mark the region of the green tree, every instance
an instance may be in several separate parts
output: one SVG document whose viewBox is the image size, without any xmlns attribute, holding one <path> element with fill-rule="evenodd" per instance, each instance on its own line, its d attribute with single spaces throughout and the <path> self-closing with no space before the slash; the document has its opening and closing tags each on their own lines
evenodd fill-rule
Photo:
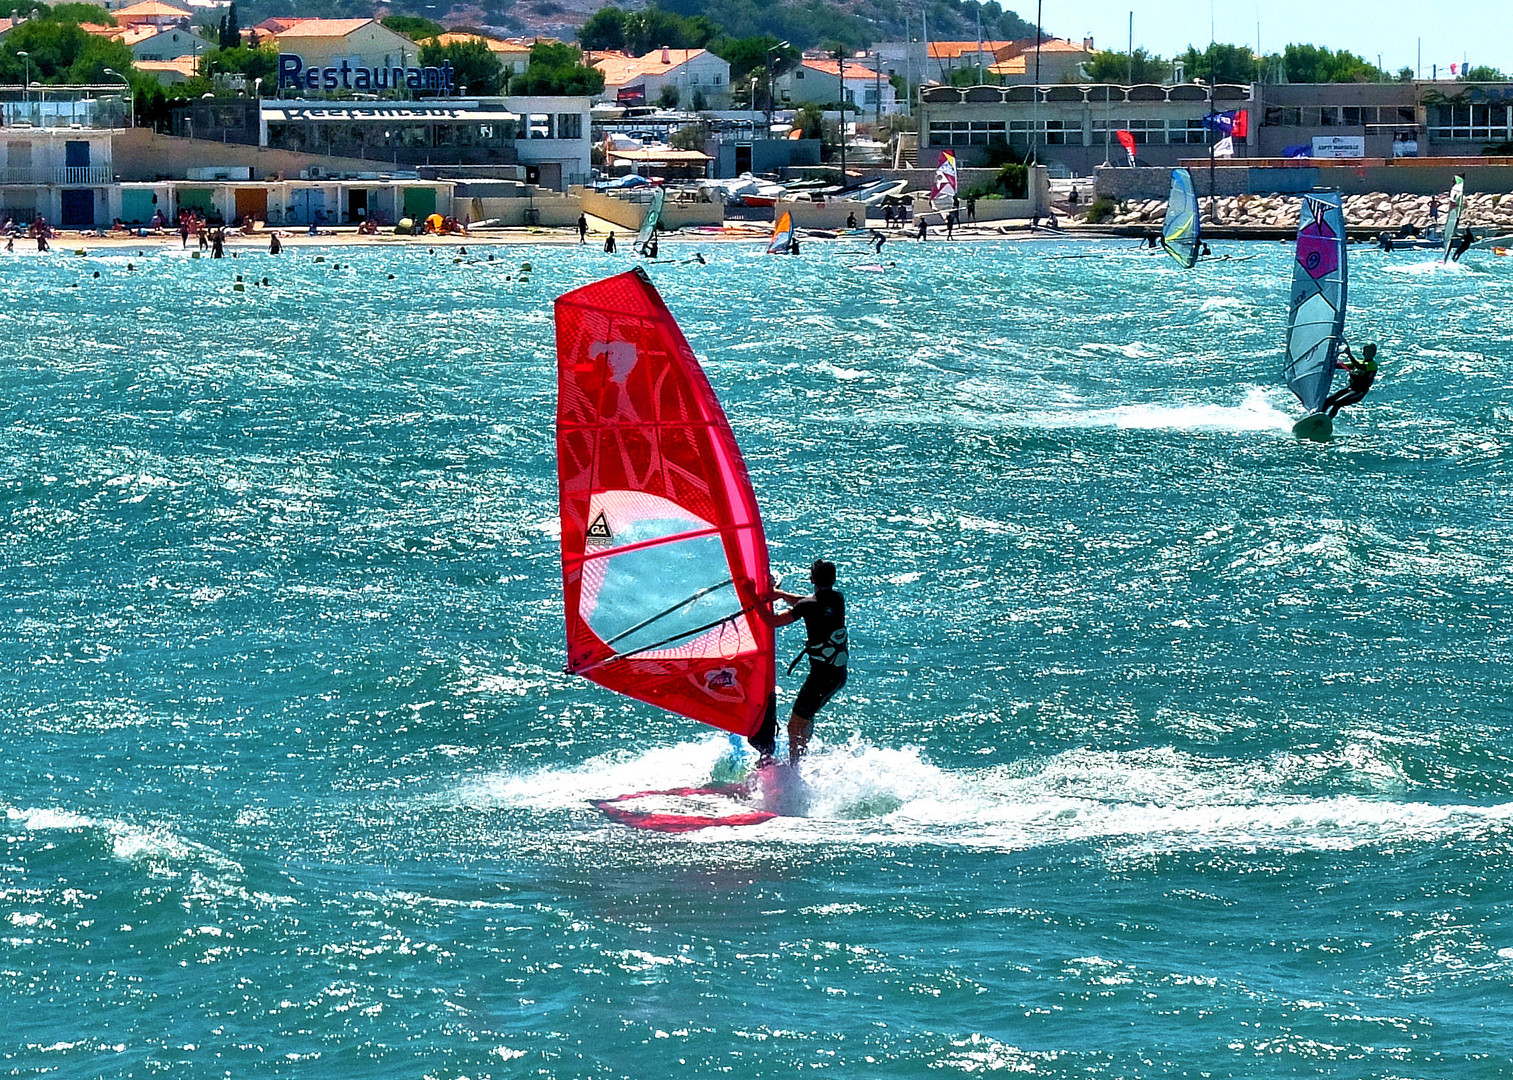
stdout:
<svg viewBox="0 0 1513 1080">
<path fill-rule="evenodd" d="M 238 45 L 230 48 L 218 48 L 206 54 L 201 61 L 200 74 L 207 77 L 216 74 L 240 74 L 245 75 L 250 86 L 255 79 L 261 79 L 269 92 L 274 91 L 278 64 L 276 47 L 254 47 Z"/>
<path fill-rule="evenodd" d="M 1412 82 L 1415 78 L 1415 72 L 1413 68 L 1409 66 L 1404 66 L 1397 74 L 1396 78 L 1398 82 Z"/>
<path fill-rule="evenodd" d="M 421 17 L 408 15 L 387 15 L 379 20 L 381 25 L 394 32 L 418 42 L 423 39 L 437 37 L 446 32 L 445 27 L 435 21 Z"/>
<path fill-rule="evenodd" d="M 1458 77 L 1461 81 L 1476 82 L 1497 82 L 1504 81 L 1505 77 L 1501 71 L 1494 67 L 1486 65 L 1479 65 L 1463 70 Z"/>
<path fill-rule="evenodd" d="M 459 86 L 466 86 L 470 95 L 492 96 L 504 92 L 507 75 L 501 62 L 482 40 L 476 38 L 440 46 L 434 39 L 420 43 L 419 62 L 424 66 L 440 67 L 445 62 L 451 62 L 454 83 Z"/>
<path fill-rule="evenodd" d="M 131 70 L 132 58 L 130 49 L 123 43 L 87 33 L 76 24 L 38 19 L 25 22 L 10 32 L 0 47 L 0 82 L 20 83 L 28 71 L 33 80 L 49 84 L 66 83 L 95 83 L 107 81 L 102 69 L 110 67 L 125 74 Z M 15 55 L 20 50 L 30 54 L 25 60 Z"/>
<path fill-rule="evenodd" d="M 968 87 L 988 85 L 990 78 L 985 67 L 978 65 L 969 65 L 953 69 L 950 73 L 949 85 L 956 87 Z"/>
<path fill-rule="evenodd" d="M 800 132 L 800 137 L 807 139 L 818 139 L 823 137 L 823 111 L 819 106 L 806 104 L 796 111 L 794 125 Z"/>
<path fill-rule="evenodd" d="M 1345 50 L 1334 52 L 1326 48 L 1309 45 L 1288 44 L 1283 53 L 1283 65 L 1287 81 L 1293 83 L 1321 83 L 1381 81 L 1383 73 L 1362 58 Z"/>
<path fill-rule="evenodd" d="M 102 6 L 86 3 L 64 3 L 55 6 L 49 10 L 45 10 L 41 17 L 54 22 L 113 26 L 117 25 L 117 19 Z"/>
<path fill-rule="evenodd" d="M 242 45 L 239 18 L 236 5 L 233 0 L 222 20 L 219 39 L 219 48 L 224 49 L 233 49 Z"/>
<path fill-rule="evenodd" d="M 802 52 L 790 44 L 784 44 L 769 34 L 748 37 L 736 38 L 722 36 L 711 42 L 708 48 L 731 65 L 730 83 L 732 87 L 747 83 L 754 73 L 765 83 L 769 69 L 769 50 L 772 71 L 777 72 L 798 61 Z"/>
<path fill-rule="evenodd" d="M 677 85 L 667 84 L 662 87 L 659 93 L 656 104 L 660 108 L 672 110 L 678 107 L 680 100 L 680 93 Z"/>
<path fill-rule="evenodd" d="M 1110 51 L 1095 51 L 1085 67 L 1092 82 L 1130 85 L 1147 83 L 1158 84 L 1167 82 L 1171 76 L 1171 64 L 1161 57 L 1150 54 L 1143 48 L 1136 48 L 1132 54 Z"/>
<path fill-rule="evenodd" d="M 680 128 L 671 134 L 669 144 L 676 149 L 687 150 L 703 150 L 707 134 L 704 124 L 691 124 Z"/>
<path fill-rule="evenodd" d="M 525 72 L 512 81 L 514 93 L 524 96 L 570 95 L 575 96 L 594 95 L 602 92 L 604 85 L 604 73 L 582 64 L 582 54 L 573 46 L 563 43 L 538 43 L 532 46 L 530 64 Z"/>
<path fill-rule="evenodd" d="M 1251 50 L 1245 47 L 1218 43 L 1212 43 L 1201 52 L 1190 46 L 1180 58 L 1186 80 L 1191 81 L 1197 78 L 1217 83 L 1248 84 L 1258 79 L 1260 65 Z"/>
<path fill-rule="evenodd" d="M 613 5 L 598 9 L 579 29 L 577 38 L 584 49 L 602 51 L 625 49 L 625 13 Z"/>
</svg>

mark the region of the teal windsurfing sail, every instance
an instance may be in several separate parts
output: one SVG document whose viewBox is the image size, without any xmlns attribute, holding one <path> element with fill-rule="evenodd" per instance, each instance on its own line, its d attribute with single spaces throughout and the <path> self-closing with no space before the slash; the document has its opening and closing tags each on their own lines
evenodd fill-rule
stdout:
<svg viewBox="0 0 1513 1080">
<path fill-rule="evenodd" d="M 1452 246 L 1456 238 L 1456 232 L 1465 207 L 1464 176 L 1456 175 L 1450 194 L 1450 200 L 1446 218 L 1443 239 L 1444 240 L 1442 262 L 1449 261 Z"/>
<path fill-rule="evenodd" d="M 1288 311 L 1283 379 L 1310 415 L 1318 412 L 1329 393 L 1344 329 L 1348 278 L 1345 226 L 1340 192 L 1336 191 L 1303 195 L 1301 203 L 1290 302 Z"/>
<path fill-rule="evenodd" d="M 647 213 L 639 229 L 634 245 L 634 249 L 637 253 L 645 254 L 646 246 L 648 242 L 655 233 L 662 214 L 663 206 L 665 199 L 665 189 L 659 186 L 653 189 L 651 199 Z"/>
<path fill-rule="evenodd" d="M 1196 192 L 1190 171 L 1184 167 L 1172 170 L 1172 184 L 1161 236 L 1162 248 L 1187 269 L 1195 266 L 1201 246 L 1201 220 Z"/>
</svg>

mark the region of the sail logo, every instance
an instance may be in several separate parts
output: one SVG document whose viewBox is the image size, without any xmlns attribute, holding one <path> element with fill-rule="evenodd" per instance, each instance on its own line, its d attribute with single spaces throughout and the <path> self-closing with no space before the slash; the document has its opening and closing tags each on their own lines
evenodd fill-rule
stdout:
<svg viewBox="0 0 1513 1080">
<path fill-rule="evenodd" d="M 743 701 L 745 696 L 735 668 L 726 666 L 703 672 L 700 687 L 705 693 L 719 701 L 733 703 Z"/>
<path fill-rule="evenodd" d="M 585 535 L 587 539 L 596 540 L 612 540 L 612 534 L 605 513 L 601 510 L 588 527 Z"/>
<path fill-rule="evenodd" d="M 608 365 L 611 380 L 618 384 L 623 384 L 636 364 L 638 357 L 634 343 L 626 341 L 614 341 L 610 342 L 596 342 L 591 345 L 589 351 L 590 360 L 603 360 Z"/>
</svg>

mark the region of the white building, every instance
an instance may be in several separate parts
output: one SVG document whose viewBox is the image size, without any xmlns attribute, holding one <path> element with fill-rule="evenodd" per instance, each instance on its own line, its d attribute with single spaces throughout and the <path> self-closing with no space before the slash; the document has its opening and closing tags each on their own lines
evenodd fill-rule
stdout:
<svg viewBox="0 0 1513 1080">
<path fill-rule="evenodd" d="M 119 39 L 130 48 L 134 61 L 171 61 L 186 57 L 200 57 L 217 48 L 217 44 L 183 27 L 175 26 L 161 27 L 147 24 L 143 24 L 126 31 Z"/>
<path fill-rule="evenodd" d="M 0 222 L 7 218 L 26 225 L 41 215 L 49 224 L 66 228 L 90 228 L 108 219 L 113 182 L 110 130 L 38 127 L 34 128 L 7 126 L 0 134 Z"/>
<path fill-rule="evenodd" d="M 730 98 L 730 64 L 704 48 L 687 50 L 661 48 L 638 58 L 620 53 L 592 53 L 589 58 L 591 65 L 605 74 L 604 99 L 624 104 L 659 104 L 670 88 L 678 97 L 674 107 L 720 109 L 728 107 Z"/>
<path fill-rule="evenodd" d="M 784 107 L 803 105 L 833 106 L 845 102 L 857 106 L 862 118 L 891 115 L 902 110 L 896 91 L 885 70 L 879 72 L 872 57 L 844 60 L 803 59 L 799 65 L 777 76 L 774 82 L 777 101 Z"/>
<path fill-rule="evenodd" d="M 332 91 L 383 92 L 404 76 L 394 77 L 393 72 L 417 70 L 419 47 L 415 42 L 383 26 L 374 19 L 271 19 L 253 29 L 262 45 L 272 44 L 280 55 L 278 89 L 282 94 Z M 307 81 L 312 72 L 331 73 L 333 78 L 317 77 L 314 87 Z M 381 73 L 383 85 L 373 85 Z M 359 78 L 357 72 L 367 73 Z"/>
</svg>

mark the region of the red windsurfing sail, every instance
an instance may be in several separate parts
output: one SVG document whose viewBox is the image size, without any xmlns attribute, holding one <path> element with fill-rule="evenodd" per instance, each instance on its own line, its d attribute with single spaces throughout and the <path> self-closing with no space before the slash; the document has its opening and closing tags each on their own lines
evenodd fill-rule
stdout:
<svg viewBox="0 0 1513 1080">
<path fill-rule="evenodd" d="M 558 359 L 557 447 L 568 669 L 620 693 L 747 737 L 761 725 L 776 685 L 773 629 L 757 612 L 758 597 L 770 584 L 768 553 L 756 498 L 732 431 L 704 373 L 663 300 L 639 268 L 564 294 L 555 305 Z"/>
</svg>

